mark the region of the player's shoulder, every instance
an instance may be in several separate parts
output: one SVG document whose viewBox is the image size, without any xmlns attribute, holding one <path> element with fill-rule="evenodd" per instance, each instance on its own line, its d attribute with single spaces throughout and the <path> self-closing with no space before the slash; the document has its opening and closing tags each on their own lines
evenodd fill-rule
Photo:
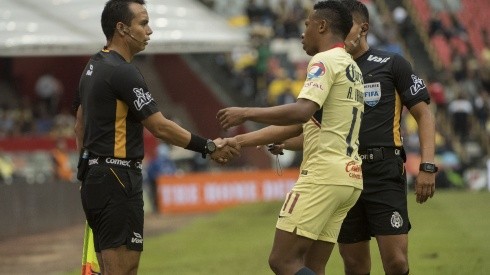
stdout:
<svg viewBox="0 0 490 275">
<path fill-rule="evenodd" d="M 371 48 L 367 54 L 366 57 L 367 60 L 372 62 L 383 63 L 394 62 L 399 61 L 406 62 L 406 59 L 401 55 L 400 54 L 384 50 L 379 49 Z"/>
</svg>

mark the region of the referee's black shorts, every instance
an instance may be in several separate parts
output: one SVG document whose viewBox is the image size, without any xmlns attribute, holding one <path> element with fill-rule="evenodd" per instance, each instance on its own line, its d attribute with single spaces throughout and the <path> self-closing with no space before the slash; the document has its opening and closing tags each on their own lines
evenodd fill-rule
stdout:
<svg viewBox="0 0 490 275">
<path fill-rule="evenodd" d="M 92 229 L 94 234 L 94 243 L 96 252 L 111 248 L 115 248 L 124 245 L 130 250 L 143 251 L 143 231 L 144 215 L 143 208 L 142 175 L 141 170 L 105 165 L 95 165 L 90 167 L 86 177 L 82 184 L 81 191 L 81 196 L 83 208 L 85 212 L 88 223 Z"/>
<path fill-rule="evenodd" d="M 368 240 L 373 236 L 380 235 L 392 235 L 407 234 L 411 227 L 408 215 L 407 204 L 407 182 L 403 158 L 399 155 L 394 157 L 374 162 L 369 162 L 363 161 L 362 167 L 364 188 L 359 199 L 344 219 L 338 239 L 338 243 L 355 243 Z"/>
</svg>

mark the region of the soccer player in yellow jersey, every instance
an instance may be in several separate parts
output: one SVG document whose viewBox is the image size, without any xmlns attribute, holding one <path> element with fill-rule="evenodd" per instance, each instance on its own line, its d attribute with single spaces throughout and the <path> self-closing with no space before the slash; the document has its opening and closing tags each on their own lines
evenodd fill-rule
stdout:
<svg viewBox="0 0 490 275">
<path fill-rule="evenodd" d="M 280 210 L 273 247 L 269 259 L 270 268 L 277 274 L 317 274 L 307 267 L 322 250 L 322 255 L 330 254 L 336 242 L 340 227 L 349 209 L 355 204 L 362 190 L 361 160 L 358 154 L 358 137 L 364 106 L 363 96 L 364 92 L 362 75 L 360 70 L 352 58 L 344 49 L 344 41 L 352 26 L 352 15 L 341 3 L 334 1 L 323 1 L 316 4 L 313 11 L 305 22 L 306 27 L 303 37 L 303 47 L 307 54 L 313 56 L 308 66 L 306 81 L 295 103 L 265 108 L 245 108 L 231 107 L 219 111 L 217 117 L 223 128 L 227 129 L 240 124 L 248 120 L 273 125 L 254 132 L 235 136 L 241 146 L 252 146 L 282 141 L 304 133 L 304 152 L 299 178 L 292 190 L 287 194 L 283 205 Z"/>
</svg>

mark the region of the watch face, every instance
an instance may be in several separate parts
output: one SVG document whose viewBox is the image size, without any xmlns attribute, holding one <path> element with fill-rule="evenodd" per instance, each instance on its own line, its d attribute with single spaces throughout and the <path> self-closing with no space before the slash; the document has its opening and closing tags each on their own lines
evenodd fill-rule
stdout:
<svg viewBox="0 0 490 275">
<path fill-rule="evenodd" d="M 435 164 L 429 163 L 424 163 L 419 166 L 421 166 L 420 169 L 422 171 L 434 173 L 437 172 L 437 166 L 436 168 Z"/>
<path fill-rule="evenodd" d="M 208 152 L 213 153 L 216 149 L 216 144 L 212 141 L 208 141 L 206 147 L 207 145 L 207 148 Z"/>
</svg>

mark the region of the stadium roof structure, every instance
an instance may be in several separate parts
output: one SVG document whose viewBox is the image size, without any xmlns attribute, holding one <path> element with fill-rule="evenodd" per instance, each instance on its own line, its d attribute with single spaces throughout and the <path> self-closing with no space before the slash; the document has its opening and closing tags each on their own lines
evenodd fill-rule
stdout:
<svg viewBox="0 0 490 275">
<path fill-rule="evenodd" d="M 55 56 L 78 55 L 89 55 L 104 47 L 106 40 L 100 25 L 100 17 L 105 1 L 97 0 L 0 0 L 0 56 Z M 223 52 L 229 51 L 234 47 L 247 44 L 248 38 L 246 30 L 230 27 L 225 19 L 195 0 L 146 0 L 150 19 L 150 25 L 153 30 L 149 44 L 143 53 Z"/>
</svg>

